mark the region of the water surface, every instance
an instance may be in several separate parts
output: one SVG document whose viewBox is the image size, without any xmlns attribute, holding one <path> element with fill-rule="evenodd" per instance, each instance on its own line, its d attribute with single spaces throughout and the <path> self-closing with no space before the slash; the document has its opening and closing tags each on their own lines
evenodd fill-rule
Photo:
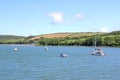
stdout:
<svg viewBox="0 0 120 80">
<path fill-rule="evenodd" d="M 120 48 L 108 47 L 102 47 L 103 51 L 105 52 L 106 56 L 97 56 L 89 55 L 90 52 L 91 54 L 92 47 L 88 47 L 72 46 L 48 46 L 48 50 L 45 50 L 45 46 L 27 46 L 9 45 L 0 45 L 0 80 L 119 80 L 120 78 Z M 63 53 L 68 54 L 68 56 L 67 58 L 63 58 L 59 57 L 59 53 L 60 54 Z M 18 47 L 18 51 L 16 52 L 13 51 L 14 48 Z"/>
</svg>

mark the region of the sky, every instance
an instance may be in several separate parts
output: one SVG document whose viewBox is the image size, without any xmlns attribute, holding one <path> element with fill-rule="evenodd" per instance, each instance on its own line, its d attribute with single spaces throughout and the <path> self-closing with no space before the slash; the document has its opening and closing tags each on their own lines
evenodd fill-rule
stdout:
<svg viewBox="0 0 120 80">
<path fill-rule="evenodd" d="M 53 33 L 68 32 L 109 32 L 113 31 L 120 30 L 120 0 L 0 0 L 0 35 L 14 35 L 27 36 L 31 36 L 45 34 Z"/>
</svg>

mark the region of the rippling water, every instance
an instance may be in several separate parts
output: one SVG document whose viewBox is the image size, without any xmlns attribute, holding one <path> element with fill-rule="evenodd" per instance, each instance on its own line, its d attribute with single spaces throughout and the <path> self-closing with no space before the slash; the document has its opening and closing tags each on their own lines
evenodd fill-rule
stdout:
<svg viewBox="0 0 120 80">
<path fill-rule="evenodd" d="M 102 49 L 103 49 L 106 54 L 106 56 L 97 56 L 89 55 L 92 49 L 92 47 L 86 47 L 68 46 L 48 46 L 48 51 L 47 49 L 46 51 L 44 46 L 25 46 L 7 45 L 0 45 L 0 80 L 119 80 L 120 78 L 120 48 L 103 47 Z M 63 53 L 68 54 L 68 56 L 67 58 L 63 58 L 59 57 L 59 53 L 60 54 Z M 18 49 L 18 50 L 19 51 L 15 52 L 13 50 L 16 46 Z"/>
</svg>

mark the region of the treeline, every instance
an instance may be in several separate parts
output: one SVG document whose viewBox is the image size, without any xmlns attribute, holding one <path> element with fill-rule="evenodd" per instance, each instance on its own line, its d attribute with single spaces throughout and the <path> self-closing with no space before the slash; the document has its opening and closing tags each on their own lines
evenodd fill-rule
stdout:
<svg viewBox="0 0 120 80">
<path fill-rule="evenodd" d="M 75 46 L 73 45 L 82 46 L 94 46 L 94 41 L 95 43 L 94 38 L 94 36 L 90 36 L 92 37 L 82 38 L 77 37 L 69 38 L 42 38 L 35 44 L 38 45 L 62 45 Z M 118 46 L 119 48 L 120 44 L 120 36 L 98 36 L 96 41 L 98 42 L 96 43 L 98 47 L 99 46 Z"/>
<path fill-rule="evenodd" d="M 99 36 L 96 41 L 97 41 L 96 44 L 98 46 L 110 46 L 115 47 L 113 46 L 120 47 L 120 36 L 100 36 L 102 37 Z M 91 38 L 87 38 L 84 42 L 83 40 L 83 45 L 91 46 L 94 45 L 94 41 L 95 42 L 92 36 Z"/>
<path fill-rule="evenodd" d="M 107 34 L 108 35 L 120 35 L 120 30 L 118 31 L 114 31 Z"/>
<path fill-rule="evenodd" d="M 69 38 L 65 37 L 67 38 L 42 38 L 35 44 L 40 45 L 80 45 L 81 43 L 82 42 L 78 39 L 76 38 L 78 37 L 73 38 Z"/>
</svg>

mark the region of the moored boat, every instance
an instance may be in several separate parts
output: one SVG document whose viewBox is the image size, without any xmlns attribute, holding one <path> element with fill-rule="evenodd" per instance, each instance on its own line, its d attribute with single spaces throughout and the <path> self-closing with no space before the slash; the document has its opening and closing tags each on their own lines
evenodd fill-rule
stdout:
<svg viewBox="0 0 120 80">
<path fill-rule="evenodd" d="M 97 45 L 96 41 L 97 43 L 96 38 L 96 34 L 95 36 L 94 43 L 94 47 L 95 47 L 93 51 L 92 49 L 92 55 L 93 55 L 105 56 L 105 54 L 102 49 L 98 48 L 97 49 Z"/>
<path fill-rule="evenodd" d="M 14 48 L 14 51 L 18 51 L 18 48 Z"/>
<path fill-rule="evenodd" d="M 68 55 L 66 54 L 60 54 L 60 57 L 68 57 Z"/>
</svg>

